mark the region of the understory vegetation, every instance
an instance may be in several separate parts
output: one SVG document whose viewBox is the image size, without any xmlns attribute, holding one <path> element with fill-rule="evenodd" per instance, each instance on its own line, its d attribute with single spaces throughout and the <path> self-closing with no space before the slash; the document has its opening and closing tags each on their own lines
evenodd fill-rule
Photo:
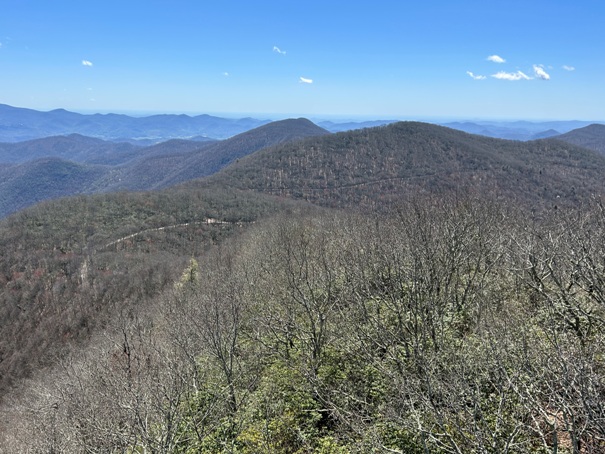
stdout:
<svg viewBox="0 0 605 454">
<path fill-rule="evenodd" d="M 605 210 L 599 199 L 579 208 L 534 212 L 476 198 L 453 200 L 427 196 L 400 205 L 388 213 L 377 216 L 316 210 L 265 217 L 235 237 L 203 248 L 178 270 L 179 277 L 145 303 L 117 316 L 102 330 L 97 330 L 88 348 L 57 358 L 58 365 L 32 376 L 21 394 L 15 393 L 4 407 L 1 445 L 8 452 L 237 453 L 279 452 L 284 453 L 582 453 L 605 451 Z"/>
</svg>

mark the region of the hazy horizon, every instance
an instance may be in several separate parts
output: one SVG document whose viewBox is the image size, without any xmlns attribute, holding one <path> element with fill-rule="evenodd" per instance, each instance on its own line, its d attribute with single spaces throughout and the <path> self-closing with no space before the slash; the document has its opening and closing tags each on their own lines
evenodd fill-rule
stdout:
<svg viewBox="0 0 605 454">
<path fill-rule="evenodd" d="M 561 122 L 584 122 L 605 123 L 605 119 L 593 118 L 532 118 L 500 117 L 477 117 L 411 116 L 400 116 L 349 114 L 329 114 L 319 115 L 300 113 L 244 112 L 213 112 L 191 111 L 182 112 L 176 111 L 148 111 L 126 110 L 109 110 L 67 109 L 63 107 L 58 107 L 47 109 L 37 109 L 25 106 L 9 106 L 11 107 L 35 110 L 42 112 L 50 112 L 54 110 L 65 110 L 83 115 L 103 115 L 114 114 L 140 118 L 158 115 L 184 115 L 192 117 L 203 115 L 232 119 L 252 118 L 260 120 L 266 120 L 275 121 L 294 118 L 306 118 L 314 122 L 333 122 L 338 123 L 384 121 L 416 121 L 441 124 L 450 122 L 503 123 L 523 122 L 536 123 Z"/>
</svg>

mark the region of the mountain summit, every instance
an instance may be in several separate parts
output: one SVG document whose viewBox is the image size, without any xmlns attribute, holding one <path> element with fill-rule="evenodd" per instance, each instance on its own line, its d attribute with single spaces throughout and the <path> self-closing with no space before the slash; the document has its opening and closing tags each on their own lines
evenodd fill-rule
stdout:
<svg viewBox="0 0 605 454">
<path fill-rule="evenodd" d="M 600 192 L 605 174 L 605 157 L 586 149 L 552 139 L 524 142 L 504 140 L 475 135 L 436 125 L 414 122 L 400 122 L 386 126 L 317 137 L 298 142 L 272 147 L 243 159 L 211 178 L 241 189 L 252 189 L 277 195 L 295 197 L 330 206 L 380 206 L 417 192 L 472 191 L 492 193 L 497 196 L 532 203 L 558 200 L 574 200 L 579 195 Z"/>
</svg>

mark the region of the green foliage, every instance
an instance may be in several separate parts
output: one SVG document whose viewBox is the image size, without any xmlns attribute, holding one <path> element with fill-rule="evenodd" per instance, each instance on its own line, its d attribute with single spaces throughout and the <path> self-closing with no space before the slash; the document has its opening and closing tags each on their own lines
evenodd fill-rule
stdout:
<svg viewBox="0 0 605 454">
<path fill-rule="evenodd" d="M 180 279 L 176 284 L 177 288 L 182 288 L 188 286 L 192 287 L 196 287 L 199 283 L 200 279 L 200 270 L 198 262 L 192 257 L 189 264 L 185 270 L 184 270 Z"/>
<path fill-rule="evenodd" d="M 250 414 L 245 416 L 246 422 L 242 431 L 237 440 L 242 446 L 242 453 L 268 452 L 299 453 L 308 452 L 316 442 L 320 432 L 319 423 L 322 417 L 320 407 L 309 384 L 299 372 L 278 360 L 270 366 L 264 372 L 258 387 L 251 397 Z"/>
<path fill-rule="evenodd" d="M 392 423 L 387 422 L 376 424 L 377 437 L 378 437 L 385 448 L 396 452 L 400 452 L 408 454 L 425 454 L 427 450 L 423 445 L 422 434 L 412 432 L 405 429 Z"/>
</svg>

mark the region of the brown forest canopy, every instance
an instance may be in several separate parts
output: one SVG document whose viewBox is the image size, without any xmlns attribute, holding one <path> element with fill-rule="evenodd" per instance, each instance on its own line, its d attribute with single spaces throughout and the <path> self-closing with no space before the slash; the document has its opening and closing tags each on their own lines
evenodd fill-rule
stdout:
<svg viewBox="0 0 605 454">
<path fill-rule="evenodd" d="M 561 142 L 547 140 L 525 143 L 488 139 L 421 123 L 402 123 L 280 145 L 250 155 L 211 178 L 160 191 L 80 197 L 44 203 L 6 218 L 0 225 L 0 311 L 1 438 L 6 451 L 71 452 L 437 452 L 599 452 L 605 449 L 605 374 L 602 353 L 605 341 L 604 210 L 602 202 L 603 158 L 596 153 Z"/>
</svg>

